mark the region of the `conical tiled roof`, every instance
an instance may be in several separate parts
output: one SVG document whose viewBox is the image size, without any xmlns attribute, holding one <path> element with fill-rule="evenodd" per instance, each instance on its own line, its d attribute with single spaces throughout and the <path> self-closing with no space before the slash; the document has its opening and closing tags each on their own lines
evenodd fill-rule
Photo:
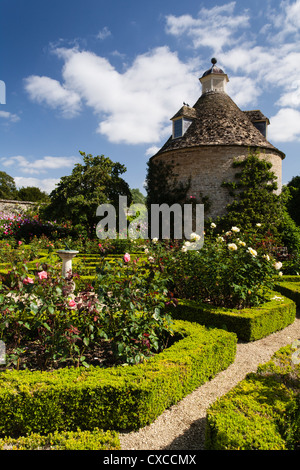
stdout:
<svg viewBox="0 0 300 470">
<path fill-rule="evenodd" d="M 183 136 L 175 139 L 171 137 L 163 146 L 156 155 L 172 150 L 212 145 L 229 146 L 257 147 L 278 153 L 283 159 L 285 154 L 272 145 L 252 123 L 246 112 L 242 111 L 226 93 L 214 92 L 203 93 L 193 107 L 193 121 Z"/>
</svg>

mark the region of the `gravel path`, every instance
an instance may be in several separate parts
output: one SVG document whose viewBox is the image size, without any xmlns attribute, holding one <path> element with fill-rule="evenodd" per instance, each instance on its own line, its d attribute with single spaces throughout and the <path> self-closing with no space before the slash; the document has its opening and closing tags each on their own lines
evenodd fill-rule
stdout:
<svg viewBox="0 0 300 470">
<path fill-rule="evenodd" d="M 200 450 L 204 448 L 206 410 L 216 399 L 226 393 L 245 377 L 248 373 L 256 371 L 259 364 L 267 362 L 278 349 L 300 338 L 300 311 L 293 324 L 278 332 L 274 333 L 263 339 L 249 343 L 238 343 L 235 361 L 226 370 L 221 372 L 210 381 L 201 386 L 178 403 L 167 410 L 150 425 L 135 432 L 120 434 L 120 441 L 122 450 Z"/>
</svg>

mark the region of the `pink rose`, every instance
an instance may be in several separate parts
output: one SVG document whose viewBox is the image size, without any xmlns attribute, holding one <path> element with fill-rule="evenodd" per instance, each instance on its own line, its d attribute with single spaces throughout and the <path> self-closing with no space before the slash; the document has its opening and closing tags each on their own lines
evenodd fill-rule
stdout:
<svg viewBox="0 0 300 470">
<path fill-rule="evenodd" d="M 23 280 L 23 284 L 27 285 L 29 284 L 33 284 L 34 282 L 35 281 L 31 278 L 28 277 Z"/>
<path fill-rule="evenodd" d="M 47 279 L 47 272 L 45 271 L 40 271 L 42 272 L 38 272 L 39 279 Z"/>
<path fill-rule="evenodd" d="M 129 253 L 125 253 L 124 257 L 123 258 L 125 263 L 126 261 L 126 263 L 130 261 L 130 254 Z"/>
<path fill-rule="evenodd" d="M 22 243 L 22 241 L 18 241 L 18 245 L 21 245 Z"/>
<path fill-rule="evenodd" d="M 76 302 L 74 300 L 70 300 L 68 304 L 70 308 L 76 308 L 77 306 Z"/>
</svg>

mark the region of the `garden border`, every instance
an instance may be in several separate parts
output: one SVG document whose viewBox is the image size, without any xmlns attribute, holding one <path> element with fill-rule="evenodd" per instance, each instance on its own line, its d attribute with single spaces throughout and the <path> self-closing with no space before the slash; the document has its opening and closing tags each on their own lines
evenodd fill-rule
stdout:
<svg viewBox="0 0 300 470">
<path fill-rule="evenodd" d="M 300 376 L 300 365 L 294 366 L 292 373 L 291 360 L 292 346 L 288 345 L 278 350 L 267 363 L 260 365 L 255 373 L 250 373 L 230 391 L 215 401 L 207 410 L 206 421 L 206 433 L 205 446 L 206 450 L 294 450 L 295 445 L 300 443 L 300 394 L 295 392 L 295 382 L 297 377 L 299 388 Z"/>
<path fill-rule="evenodd" d="M 275 288 L 283 295 L 289 298 L 295 302 L 298 308 L 299 306 L 300 308 L 300 285 L 299 276 L 297 276 L 299 281 L 293 280 L 280 282 L 276 284 Z"/>
<path fill-rule="evenodd" d="M 233 363 L 235 358 L 237 339 L 235 334 L 214 328 L 208 329 L 201 325 L 183 321 L 174 321 L 175 332 L 180 339 L 167 349 L 144 363 L 132 366 L 119 366 L 105 369 L 98 367 L 60 369 L 52 372 L 7 370 L 0 373 L 0 435 L 15 437 L 32 432 L 46 434 L 56 431 L 69 430 L 91 430 L 96 427 L 105 430 L 127 430 L 138 429 L 151 423 L 164 411 Z"/>
<path fill-rule="evenodd" d="M 174 319 L 196 322 L 211 328 L 211 326 L 233 332 L 237 335 L 238 339 L 247 342 L 258 340 L 284 328 L 295 321 L 296 315 L 296 305 L 294 301 L 284 296 L 278 299 L 278 292 L 270 292 L 270 300 L 258 307 L 249 308 L 238 310 L 212 306 L 204 303 L 183 299 L 179 299 L 177 306 L 169 306 L 168 311 Z"/>
</svg>

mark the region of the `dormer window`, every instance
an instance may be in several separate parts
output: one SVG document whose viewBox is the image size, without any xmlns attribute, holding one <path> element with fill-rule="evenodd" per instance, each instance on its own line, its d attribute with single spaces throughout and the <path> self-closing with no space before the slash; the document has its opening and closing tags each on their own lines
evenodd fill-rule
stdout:
<svg viewBox="0 0 300 470">
<path fill-rule="evenodd" d="M 267 128 L 270 123 L 269 119 L 265 116 L 264 116 L 260 110 L 255 110 L 251 111 L 244 111 L 244 112 L 250 120 L 254 126 L 258 129 L 265 138 L 267 138 Z"/>
<path fill-rule="evenodd" d="M 183 136 L 189 127 L 192 123 L 192 119 L 183 118 L 179 118 L 173 121 L 173 139 L 175 139 Z"/>
</svg>

